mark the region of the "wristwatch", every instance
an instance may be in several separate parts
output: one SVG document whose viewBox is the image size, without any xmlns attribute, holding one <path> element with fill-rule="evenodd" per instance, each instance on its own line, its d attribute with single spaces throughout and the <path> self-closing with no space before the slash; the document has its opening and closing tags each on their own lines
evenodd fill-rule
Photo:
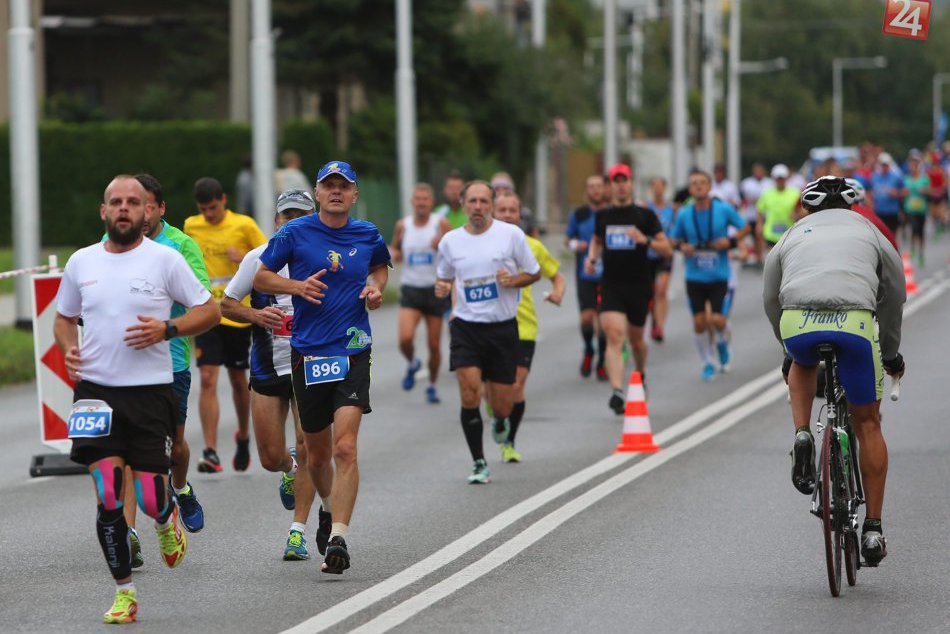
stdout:
<svg viewBox="0 0 950 634">
<path fill-rule="evenodd" d="M 165 329 L 164 340 L 169 340 L 178 336 L 178 327 L 170 320 L 165 320 Z"/>
</svg>

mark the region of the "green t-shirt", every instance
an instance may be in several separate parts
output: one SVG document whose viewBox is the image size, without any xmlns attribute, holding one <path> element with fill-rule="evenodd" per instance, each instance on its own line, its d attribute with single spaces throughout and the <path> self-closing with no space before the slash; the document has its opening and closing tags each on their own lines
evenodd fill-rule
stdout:
<svg viewBox="0 0 950 634">
<path fill-rule="evenodd" d="M 775 187 L 764 190 L 757 203 L 757 209 L 763 216 L 763 238 L 769 242 L 776 243 L 794 222 L 793 215 L 799 200 L 800 194 L 798 188 L 786 187 L 780 191 Z"/>
<path fill-rule="evenodd" d="M 435 214 L 440 215 L 446 218 L 453 230 L 465 225 L 468 219 L 467 216 L 462 208 L 452 209 L 446 204 L 442 204 L 434 210 Z"/>
<path fill-rule="evenodd" d="M 930 187 L 930 180 L 927 174 L 921 173 L 915 178 L 907 174 L 904 179 L 904 187 L 908 190 L 908 194 L 904 200 L 904 211 L 909 214 L 918 215 L 922 215 L 927 213 L 927 197 L 924 192 Z"/>
</svg>

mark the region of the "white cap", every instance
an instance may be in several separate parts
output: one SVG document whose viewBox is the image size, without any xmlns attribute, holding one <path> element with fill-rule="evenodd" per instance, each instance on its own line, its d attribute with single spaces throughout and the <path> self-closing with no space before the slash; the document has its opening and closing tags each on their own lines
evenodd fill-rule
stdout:
<svg viewBox="0 0 950 634">
<path fill-rule="evenodd" d="M 883 152 L 878 155 L 877 159 L 877 163 L 880 164 L 886 163 L 889 165 L 893 165 L 894 161 L 891 155 L 887 152 Z"/>
<path fill-rule="evenodd" d="M 776 164 L 771 171 L 771 176 L 773 179 L 780 178 L 788 178 L 790 173 L 789 169 L 786 165 L 782 164 Z"/>
</svg>

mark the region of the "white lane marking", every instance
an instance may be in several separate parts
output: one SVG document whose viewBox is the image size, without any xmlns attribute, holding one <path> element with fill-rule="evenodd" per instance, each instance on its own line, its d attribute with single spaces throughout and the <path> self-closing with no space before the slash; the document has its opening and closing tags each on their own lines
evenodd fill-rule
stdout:
<svg viewBox="0 0 950 634">
<path fill-rule="evenodd" d="M 910 302 L 906 305 L 903 313 L 904 317 L 908 317 L 936 299 L 946 291 L 950 286 L 950 281 L 944 280 L 934 286 L 928 290 L 918 295 Z"/>
<path fill-rule="evenodd" d="M 785 392 L 784 382 L 774 385 L 756 398 L 730 412 L 712 424 L 671 446 L 627 468 L 580 496 L 561 506 L 485 556 L 462 570 L 381 614 L 352 632 L 356 634 L 380 634 L 405 622 L 410 618 L 502 565 L 553 531 L 564 523 L 607 496 L 676 457 L 729 429 L 756 411 L 778 400 Z"/>
<path fill-rule="evenodd" d="M 563 494 L 630 460 L 636 454 L 614 454 L 559 482 L 505 511 L 424 559 L 387 579 L 286 630 L 282 634 L 305 634 L 322 632 L 406 587 L 460 557 L 522 518 Z M 771 370 L 740 387 L 732 393 L 698 411 L 656 435 L 655 440 L 660 444 L 676 438 L 768 384 L 776 371 Z M 919 296 L 905 307 L 905 316 L 915 313 L 917 304 L 925 300 L 927 304 L 936 297 L 932 291 Z M 784 395 L 786 388 L 783 382 L 780 393 Z M 947 285 L 942 285 L 940 291 L 944 291 Z M 657 455 L 666 454 L 667 449 Z"/>
<path fill-rule="evenodd" d="M 22 484 L 26 485 L 31 485 L 48 481 L 52 480 L 55 476 L 42 476 L 38 477 L 33 477 Z"/>
</svg>

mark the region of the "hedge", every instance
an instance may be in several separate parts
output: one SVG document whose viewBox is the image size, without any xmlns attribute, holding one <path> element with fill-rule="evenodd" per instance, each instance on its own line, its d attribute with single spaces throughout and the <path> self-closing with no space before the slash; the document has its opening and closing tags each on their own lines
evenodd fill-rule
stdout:
<svg viewBox="0 0 950 634">
<path fill-rule="evenodd" d="M 195 214 L 192 190 L 195 180 L 203 176 L 214 176 L 231 194 L 243 160 L 251 151 L 251 128 L 243 124 L 198 121 L 157 122 L 111 121 L 79 124 L 55 122 L 42 122 L 39 132 L 41 228 L 41 243 L 45 245 L 86 245 L 101 236 L 102 226 L 97 214 L 104 188 L 114 174 L 149 172 L 162 182 L 168 206 L 167 218 L 179 227 L 186 216 Z M 336 155 L 329 128 L 324 122 L 294 122 L 286 124 L 281 147 L 298 149 L 304 159 L 304 168 L 310 175 L 325 161 Z M 0 245 L 10 245 L 12 238 L 9 152 L 0 150 Z M 0 147 L 9 148 L 9 129 L 6 123 L 0 127 Z"/>
</svg>

